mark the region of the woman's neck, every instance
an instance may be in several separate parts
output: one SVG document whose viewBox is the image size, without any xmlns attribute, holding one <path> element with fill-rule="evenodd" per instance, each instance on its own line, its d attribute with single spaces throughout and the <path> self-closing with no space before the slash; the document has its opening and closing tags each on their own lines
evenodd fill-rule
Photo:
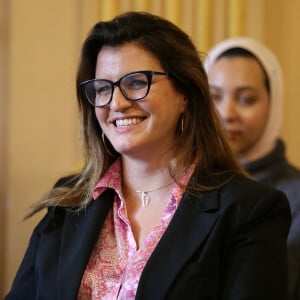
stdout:
<svg viewBox="0 0 300 300">
<path fill-rule="evenodd" d="M 157 189 L 169 184 L 174 181 L 170 175 L 169 170 L 169 160 L 158 160 L 150 162 L 148 161 L 139 161 L 126 158 L 122 158 L 122 175 L 123 185 L 127 190 L 138 191 L 149 191 Z"/>
</svg>

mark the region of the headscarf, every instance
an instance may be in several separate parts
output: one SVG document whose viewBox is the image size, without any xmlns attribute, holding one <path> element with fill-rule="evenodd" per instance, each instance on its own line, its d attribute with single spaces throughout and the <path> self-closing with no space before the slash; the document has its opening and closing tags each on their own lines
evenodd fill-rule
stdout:
<svg viewBox="0 0 300 300">
<path fill-rule="evenodd" d="M 243 159 L 246 162 L 251 162 L 260 158 L 272 151 L 275 146 L 276 141 L 279 137 L 282 123 L 283 99 L 283 81 L 281 68 L 277 59 L 271 51 L 259 42 L 249 37 L 238 37 L 225 40 L 213 47 L 209 52 L 207 58 L 204 63 L 204 67 L 207 73 L 209 73 L 211 67 L 222 53 L 232 48 L 242 48 L 252 53 L 261 63 L 268 77 L 270 84 L 270 106 L 269 117 L 263 132 L 260 138 L 257 142 L 246 154 Z"/>
</svg>

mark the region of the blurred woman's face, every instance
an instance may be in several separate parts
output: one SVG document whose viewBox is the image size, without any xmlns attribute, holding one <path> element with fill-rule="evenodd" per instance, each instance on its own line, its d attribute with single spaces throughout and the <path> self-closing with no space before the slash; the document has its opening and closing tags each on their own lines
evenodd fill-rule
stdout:
<svg viewBox="0 0 300 300">
<path fill-rule="evenodd" d="M 185 97 L 176 90 L 168 76 L 161 74 L 153 74 L 152 81 L 149 92 L 145 98 L 137 101 L 133 101 L 126 99 L 122 93 L 119 86 L 114 86 L 113 96 L 111 102 L 103 108 L 96 108 L 95 111 L 98 121 L 104 133 L 115 149 L 115 150 L 124 155 L 141 159 L 153 157 L 156 154 L 161 156 L 164 153 L 172 151 L 175 141 L 175 134 L 178 123 L 186 105 Z M 129 73 L 141 71 L 148 71 L 165 72 L 162 67 L 158 59 L 151 53 L 133 43 L 129 43 L 116 47 L 103 47 L 98 54 L 95 78 L 104 79 L 115 82 Z M 121 85 L 129 90 L 129 94 L 140 90 L 148 81 L 136 75 L 133 80 L 130 75 L 130 79 L 124 79 Z"/>
<path fill-rule="evenodd" d="M 264 131 L 268 119 L 270 103 L 268 92 L 265 85 L 265 76 L 261 66 L 255 59 L 251 58 L 235 56 L 237 57 L 223 57 L 215 62 L 208 74 L 208 79 L 213 100 L 222 119 L 231 147 L 238 156 L 241 161 L 243 161 L 243 156 L 258 142 Z"/>
</svg>

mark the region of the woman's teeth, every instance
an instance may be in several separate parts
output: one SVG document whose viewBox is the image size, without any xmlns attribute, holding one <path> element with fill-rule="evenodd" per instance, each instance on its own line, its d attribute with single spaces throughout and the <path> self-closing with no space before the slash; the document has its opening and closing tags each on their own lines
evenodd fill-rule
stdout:
<svg viewBox="0 0 300 300">
<path fill-rule="evenodd" d="M 124 126 L 122 127 L 126 126 L 129 126 L 137 124 L 141 122 L 143 120 L 140 118 L 132 118 L 130 119 L 126 119 L 116 120 L 116 126 L 119 127 Z"/>
</svg>

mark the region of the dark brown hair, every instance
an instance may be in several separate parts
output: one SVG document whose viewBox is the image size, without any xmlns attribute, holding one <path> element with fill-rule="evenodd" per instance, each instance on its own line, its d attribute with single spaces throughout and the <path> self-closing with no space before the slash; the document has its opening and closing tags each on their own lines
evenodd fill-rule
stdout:
<svg viewBox="0 0 300 300">
<path fill-rule="evenodd" d="M 183 116 L 183 130 L 179 123 L 176 135 L 176 144 L 170 164 L 170 173 L 176 180 L 176 174 L 181 174 L 194 163 L 196 163 L 196 174 L 189 184 L 196 188 L 202 190 L 211 189 L 222 184 L 234 173 L 244 173 L 232 153 L 225 137 L 222 126 L 211 99 L 206 75 L 198 52 L 187 34 L 171 22 L 158 16 L 142 12 L 129 12 L 120 15 L 109 21 L 97 23 L 93 28 L 83 44 L 76 82 L 78 103 L 80 109 L 84 156 L 84 165 L 80 173 L 71 179 L 65 185 L 55 188 L 41 201 L 34 208 L 34 212 L 48 206 L 59 205 L 82 209 L 90 202 L 93 188 L 99 179 L 107 170 L 111 164 L 120 154 L 115 151 L 107 139 L 105 145 L 101 137 L 102 131 L 97 121 L 93 107 L 88 102 L 80 88 L 81 82 L 94 78 L 97 56 L 103 46 L 117 46 L 127 43 L 134 43 L 155 55 L 160 62 L 164 70 L 170 74 L 170 78 L 175 88 L 182 92 L 187 100 L 187 107 Z"/>
</svg>

